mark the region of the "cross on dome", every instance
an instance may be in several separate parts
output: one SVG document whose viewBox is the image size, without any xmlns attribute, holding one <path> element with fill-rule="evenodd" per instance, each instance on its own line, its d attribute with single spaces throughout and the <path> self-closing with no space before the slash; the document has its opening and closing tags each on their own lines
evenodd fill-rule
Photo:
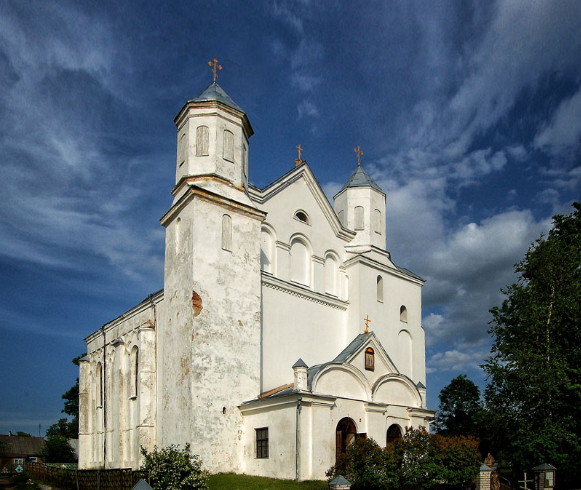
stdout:
<svg viewBox="0 0 581 490">
<path fill-rule="evenodd" d="M 354 148 L 354 152 L 357 154 L 358 166 L 361 166 L 361 155 L 365 154 L 364 153 L 361 149 L 360 145 L 356 145 L 358 146 Z"/>
<path fill-rule="evenodd" d="M 218 70 L 222 70 L 224 68 L 218 63 L 218 59 L 214 58 L 213 60 L 207 62 L 210 67 L 212 67 L 213 75 L 213 80 L 215 83 L 218 77 Z"/>
</svg>

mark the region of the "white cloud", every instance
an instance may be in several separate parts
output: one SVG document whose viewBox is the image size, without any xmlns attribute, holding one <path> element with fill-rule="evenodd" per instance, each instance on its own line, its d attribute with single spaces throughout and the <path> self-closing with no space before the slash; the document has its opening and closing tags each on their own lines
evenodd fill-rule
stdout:
<svg viewBox="0 0 581 490">
<path fill-rule="evenodd" d="M 427 373 L 433 373 L 439 371 L 465 371 L 477 368 L 482 362 L 488 351 L 478 350 L 473 351 L 459 350 L 455 349 L 437 353 L 427 360 Z"/>
<path fill-rule="evenodd" d="M 562 101 L 554 113 L 552 118 L 536 136 L 534 143 L 537 148 L 545 148 L 554 153 L 559 153 L 564 150 L 581 144 L 581 90 L 569 98 Z"/>
</svg>

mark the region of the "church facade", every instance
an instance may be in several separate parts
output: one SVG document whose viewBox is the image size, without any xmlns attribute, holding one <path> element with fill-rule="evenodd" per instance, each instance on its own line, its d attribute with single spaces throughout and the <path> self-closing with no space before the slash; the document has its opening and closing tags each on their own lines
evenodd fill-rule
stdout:
<svg viewBox="0 0 581 490">
<path fill-rule="evenodd" d="M 433 412 L 426 407 L 424 330 L 421 325 L 421 277 L 395 264 L 386 248 L 386 195 L 359 164 L 330 205 L 308 164 L 298 158 L 295 167 L 262 190 L 248 184 L 249 140 L 254 131 L 246 114 L 215 81 L 198 97 L 187 102 L 176 117 L 177 135 L 176 177 L 172 204 L 160 222 L 166 229 L 164 288 L 86 337 L 87 353 L 80 364 L 80 468 L 138 468 L 141 460 L 140 449 L 188 443 L 211 472 L 233 472 L 293 479 L 325 479 L 325 472 L 355 437 L 369 437 L 384 445 L 410 427 L 428 427 Z"/>
</svg>

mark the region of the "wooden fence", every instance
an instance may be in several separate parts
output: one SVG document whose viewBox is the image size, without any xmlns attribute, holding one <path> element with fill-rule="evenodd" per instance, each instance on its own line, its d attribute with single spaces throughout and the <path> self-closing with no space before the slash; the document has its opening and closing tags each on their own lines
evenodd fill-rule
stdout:
<svg viewBox="0 0 581 490">
<path fill-rule="evenodd" d="M 25 465 L 25 471 L 29 473 L 32 477 L 43 482 L 54 486 L 62 490 L 131 490 L 141 478 L 145 478 L 144 472 L 138 471 L 134 471 L 130 469 L 105 469 L 85 470 L 73 469 L 40 463 L 29 463 Z"/>
</svg>

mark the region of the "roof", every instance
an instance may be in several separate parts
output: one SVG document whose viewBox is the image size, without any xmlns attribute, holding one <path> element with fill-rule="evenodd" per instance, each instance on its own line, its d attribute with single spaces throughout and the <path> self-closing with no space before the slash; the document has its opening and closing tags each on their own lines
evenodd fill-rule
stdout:
<svg viewBox="0 0 581 490">
<path fill-rule="evenodd" d="M 215 80 L 214 82 L 209 85 L 204 92 L 197 97 L 191 100 L 191 102 L 218 101 L 226 105 L 239 111 L 245 113 L 218 84 Z"/>
<path fill-rule="evenodd" d="M 371 187 L 377 190 L 382 193 L 384 193 L 382 189 L 378 185 L 369 175 L 364 169 L 361 165 L 358 165 L 354 172 L 351 175 L 339 192 L 339 193 L 348 188 L 355 187 Z"/>
<path fill-rule="evenodd" d="M 43 437 L 20 436 L 0 435 L 0 443 L 5 443 L 7 447 L 5 453 L 7 456 L 37 456 L 41 455 L 43 446 L 45 442 Z"/>
</svg>

